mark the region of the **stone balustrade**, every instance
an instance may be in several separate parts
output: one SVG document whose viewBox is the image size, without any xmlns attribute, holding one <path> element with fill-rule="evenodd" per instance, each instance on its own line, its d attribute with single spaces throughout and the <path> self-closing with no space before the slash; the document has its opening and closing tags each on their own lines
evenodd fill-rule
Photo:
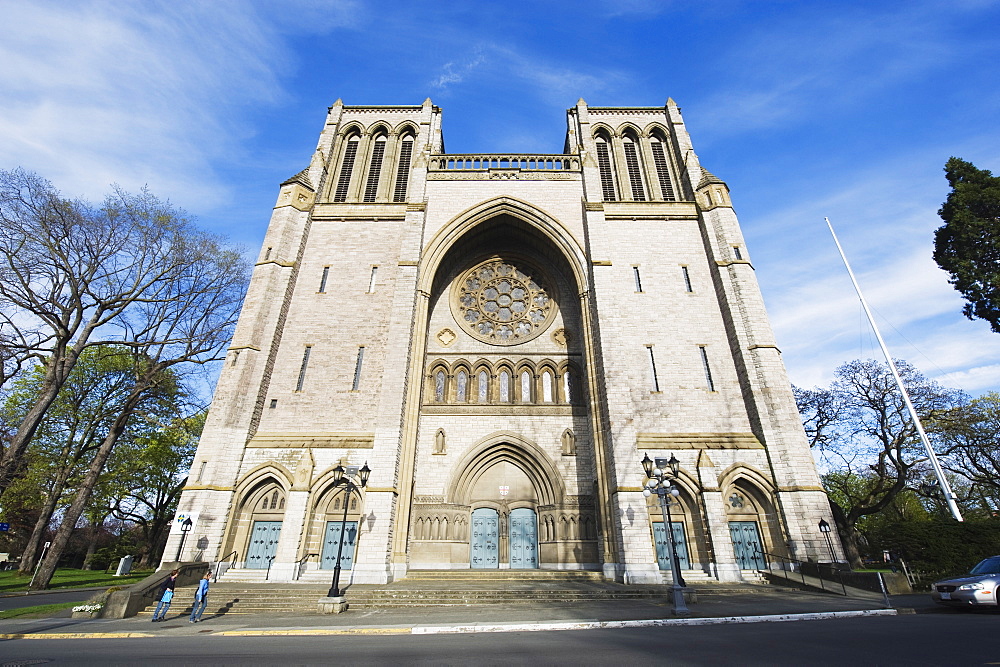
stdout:
<svg viewBox="0 0 1000 667">
<path fill-rule="evenodd" d="M 430 157 L 430 171 L 482 171 L 494 169 L 513 169 L 537 171 L 580 171 L 580 156 L 561 154 L 447 154 Z"/>
</svg>

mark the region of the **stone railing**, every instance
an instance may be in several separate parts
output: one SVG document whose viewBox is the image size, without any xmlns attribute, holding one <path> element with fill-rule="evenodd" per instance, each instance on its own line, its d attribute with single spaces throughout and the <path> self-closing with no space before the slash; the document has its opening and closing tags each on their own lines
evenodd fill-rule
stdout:
<svg viewBox="0 0 1000 667">
<path fill-rule="evenodd" d="M 430 171 L 485 171 L 493 169 L 535 171 L 580 171 L 580 156 L 561 154 L 447 154 L 430 157 Z"/>
</svg>

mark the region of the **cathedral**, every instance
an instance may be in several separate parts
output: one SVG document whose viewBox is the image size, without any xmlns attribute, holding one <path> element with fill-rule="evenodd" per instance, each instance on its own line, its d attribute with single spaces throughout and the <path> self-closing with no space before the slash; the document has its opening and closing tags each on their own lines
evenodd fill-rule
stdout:
<svg viewBox="0 0 1000 667">
<path fill-rule="evenodd" d="M 417 106 L 331 106 L 309 166 L 282 183 L 165 553 L 182 561 L 226 561 L 226 578 L 238 581 L 327 581 L 339 561 L 346 581 L 383 584 L 426 569 L 529 569 L 592 570 L 623 583 L 669 583 L 671 537 L 686 581 L 738 581 L 782 557 L 821 561 L 832 555 L 816 525 L 833 522 L 725 182 L 701 166 L 676 102 L 660 107 L 591 107 L 582 100 L 568 110 L 565 146 L 562 154 L 446 153 L 441 109 L 428 100 Z M 643 492 L 647 481 L 642 459 L 679 460 L 669 517 Z"/>
</svg>

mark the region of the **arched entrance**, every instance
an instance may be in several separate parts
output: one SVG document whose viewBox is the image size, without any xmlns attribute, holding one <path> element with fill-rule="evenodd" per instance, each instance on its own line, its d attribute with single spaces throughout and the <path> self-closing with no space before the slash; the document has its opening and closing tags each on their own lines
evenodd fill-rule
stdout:
<svg viewBox="0 0 1000 667">
<path fill-rule="evenodd" d="M 286 499 L 285 489 L 273 478 L 265 477 L 246 492 L 244 499 L 237 512 L 229 544 L 230 548 L 244 555 L 243 566 L 249 569 L 267 569 L 275 557 L 284 519 Z"/>
<path fill-rule="evenodd" d="M 728 525 L 737 565 L 742 570 L 758 570 L 766 568 L 769 544 L 781 544 L 779 524 L 771 519 L 776 516 L 767 495 L 754 484 L 745 479 L 737 479 L 730 486 L 725 496 Z"/>
</svg>

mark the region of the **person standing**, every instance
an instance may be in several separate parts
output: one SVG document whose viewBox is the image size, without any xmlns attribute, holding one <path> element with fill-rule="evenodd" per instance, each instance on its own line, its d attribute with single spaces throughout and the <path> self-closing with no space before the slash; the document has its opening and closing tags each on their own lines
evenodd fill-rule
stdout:
<svg viewBox="0 0 1000 667">
<path fill-rule="evenodd" d="M 195 597 L 189 622 L 194 623 L 200 622 L 203 613 L 207 605 L 207 599 L 209 588 L 211 575 L 211 571 L 207 571 L 200 581 Z"/>
<path fill-rule="evenodd" d="M 174 569 L 171 572 L 169 577 L 164 581 L 159 590 L 159 599 L 151 622 L 156 622 L 165 620 L 165 616 L 170 606 L 176 585 L 176 580 L 180 570 Z"/>
</svg>

